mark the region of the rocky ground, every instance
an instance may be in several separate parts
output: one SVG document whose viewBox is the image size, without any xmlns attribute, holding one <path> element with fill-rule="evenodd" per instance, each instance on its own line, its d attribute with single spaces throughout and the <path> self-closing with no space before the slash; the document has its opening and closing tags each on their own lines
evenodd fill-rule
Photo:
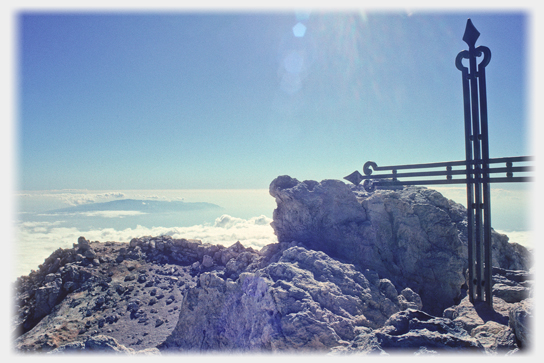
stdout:
<svg viewBox="0 0 544 363">
<path fill-rule="evenodd" d="M 272 224 L 280 241 L 257 251 L 237 243 L 229 247 L 164 236 L 136 238 L 129 243 L 91 242 L 81 237 L 72 249 L 58 249 L 35 271 L 18 279 L 15 285 L 14 343 L 16 351 L 57 353 L 91 351 L 102 351 L 129 354 L 154 354 L 180 352 L 319 352 L 335 354 L 411 352 L 416 354 L 458 351 L 509 354 L 530 348 L 530 323 L 533 313 L 532 278 L 529 272 L 530 253 L 521 246 L 508 243 L 507 237 L 494 234 L 494 310 L 483 303 L 471 304 L 467 297 L 464 277 L 467 227 L 463 225 L 463 208 L 430 189 L 414 188 L 366 193 L 337 181 L 301 182 L 289 177 L 278 177 L 271 185 L 271 192 L 278 204 Z"/>
<path fill-rule="evenodd" d="M 21 307 L 18 312 L 16 334 L 26 332 L 23 339 L 18 339 L 17 347 L 21 350 L 48 350 L 70 341 L 98 335 L 109 335 L 126 347 L 138 350 L 155 347 L 166 338 L 176 325 L 183 290 L 195 286 L 195 279 L 190 267 L 175 263 L 147 261 L 141 258 L 142 252 L 129 247 L 127 243 L 89 243 L 81 237 L 79 243 L 72 249 L 56 251 L 42 266 L 39 270 L 27 277 L 20 278 L 18 282 L 21 293 L 16 296 Z"/>
</svg>

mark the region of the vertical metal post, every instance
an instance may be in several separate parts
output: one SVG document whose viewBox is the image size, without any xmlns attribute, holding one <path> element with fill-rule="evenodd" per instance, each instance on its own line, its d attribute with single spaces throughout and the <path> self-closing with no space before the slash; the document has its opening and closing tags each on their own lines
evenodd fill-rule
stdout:
<svg viewBox="0 0 544 363">
<path fill-rule="evenodd" d="M 456 60 L 456 67 L 462 71 L 464 104 L 466 165 L 467 177 L 467 212 L 468 234 L 469 286 L 469 297 L 471 301 L 482 301 L 485 293 L 485 300 L 492 307 L 492 275 L 491 240 L 490 193 L 489 186 L 489 156 L 485 68 L 490 61 L 491 51 L 486 47 L 481 46 L 476 48 L 475 44 L 480 34 L 469 19 L 468 19 L 463 39 L 469 47 L 469 51 L 463 51 L 458 54 Z M 463 58 L 469 60 L 469 68 L 465 67 L 462 63 Z M 479 65 L 475 59 L 483 54 L 484 58 Z"/>
<path fill-rule="evenodd" d="M 492 296 L 492 257 L 491 234 L 491 211 L 490 198 L 489 175 L 489 154 L 487 104 L 485 69 L 491 58 L 491 53 L 488 47 L 481 46 L 477 48 L 482 52 L 484 57 L 482 61 L 478 66 L 479 87 L 480 101 L 480 114 L 482 142 L 482 158 L 483 180 L 482 184 L 483 192 L 484 242 L 485 257 L 484 262 L 484 280 L 486 281 L 485 288 L 485 300 L 491 308 L 493 303 Z"/>
<path fill-rule="evenodd" d="M 473 168 L 473 159 L 471 137 L 472 132 L 471 121 L 471 107 L 469 83 L 469 77 L 468 68 L 464 67 L 461 60 L 469 58 L 468 51 L 461 51 L 456 58 L 456 65 L 458 69 L 462 71 L 462 81 L 464 108 L 465 134 L 465 144 L 466 162 L 467 182 L 466 186 L 467 198 L 467 228 L 468 250 L 468 291 L 470 302 L 474 303 L 475 298 L 474 283 L 474 258 L 475 254 L 474 235 L 474 212 L 473 182 L 474 176 L 472 172 Z"/>
<path fill-rule="evenodd" d="M 474 189 L 474 203 L 473 207 L 475 214 L 475 232 L 476 258 L 476 278 L 477 282 L 476 289 L 476 293 L 480 300 L 482 296 L 483 272 L 483 257 L 482 224 L 482 198 L 481 181 L 482 177 L 481 172 L 481 158 L 480 137 L 479 110 L 478 93 L 476 57 L 474 38 L 470 33 L 465 32 L 465 37 L 463 38 L 469 46 L 469 77 L 471 100 L 472 134 L 471 136 L 473 153 L 475 165 L 474 166 L 474 183 L 472 184 Z M 469 28 L 467 23 L 467 30 Z"/>
</svg>

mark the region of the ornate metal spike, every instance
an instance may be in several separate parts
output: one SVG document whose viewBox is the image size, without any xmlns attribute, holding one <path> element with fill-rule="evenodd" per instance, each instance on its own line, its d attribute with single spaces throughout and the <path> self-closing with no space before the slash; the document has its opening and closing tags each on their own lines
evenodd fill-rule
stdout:
<svg viewBox="0 0 544 363">
<path fill-rule="evenodd" d="M 356 171 L 345 177 L 343 178 L 349 181 L 355 185 L 359 185 L 362 180 L 364 179 L 362 175 L 357 171 Z"/>
<path fill-rule="evenodd" d="M 474 48 L 476 42 L 480 35 L 479 31 L 477 30 L 469 18 L 466 25 L 465 32 L 462 39 L 469 45 L 469 48 Z"/>
</svg>

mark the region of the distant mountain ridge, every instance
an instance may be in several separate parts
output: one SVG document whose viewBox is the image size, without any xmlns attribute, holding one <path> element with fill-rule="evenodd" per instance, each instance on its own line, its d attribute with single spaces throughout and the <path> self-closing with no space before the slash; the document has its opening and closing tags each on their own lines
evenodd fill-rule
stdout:
<svg viewBox="0 0 544 363">
<path fill-rule="evenodd" d="M 129 199 L 123 199 L 106 202 L 85 204 L 59 209 L 51 210 L 45 213 L 73 213 L 82 212 L 105 211 L 138 211 L 148 213 L 169 212 L 192 211 L 198 211 L 210 209 L 224 209 L 214 203 L 200 202 L 168 201 L 145 200 Z"/>
</svg>

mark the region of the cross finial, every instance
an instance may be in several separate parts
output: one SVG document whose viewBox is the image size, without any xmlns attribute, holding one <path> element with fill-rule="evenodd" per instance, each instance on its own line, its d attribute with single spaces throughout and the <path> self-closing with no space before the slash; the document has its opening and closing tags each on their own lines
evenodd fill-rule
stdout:
<svg viewBox="0 0 544 363">
<path fill-rule="evenodd" d="M 467 21 L 465 32 L 462 39 L 469 45 L 469 48 L 474 48 L 476 42 L 480 35 L 479 31 L 476 29 L 469 17 Z"/>
</svg>

